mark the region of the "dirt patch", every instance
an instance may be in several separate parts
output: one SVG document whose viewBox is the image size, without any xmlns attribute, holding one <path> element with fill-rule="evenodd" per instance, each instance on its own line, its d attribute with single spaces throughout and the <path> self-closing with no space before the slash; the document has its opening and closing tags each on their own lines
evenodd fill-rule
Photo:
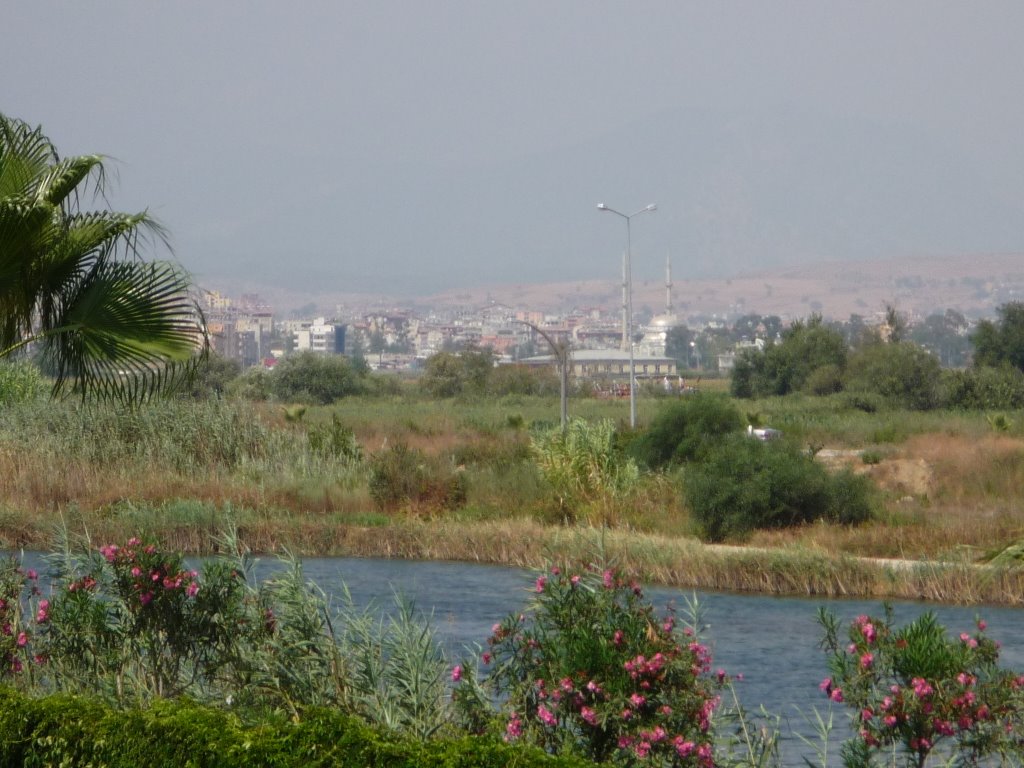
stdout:
<svg viewBox="0 0 1024 768">
<path fill-rule="evenodd" d="M 834 471 L 848 469 L 857 474 L 867 475 L 883 490 L 898 496 L 928 497 L 935 489 L 935 473 L 932 465 L 922 457 L 896 455 L 882 458 L 875 464 L 865 464 L 862 450 L 823 449 L 816 454 L 816 459 Z"/>
</svg>

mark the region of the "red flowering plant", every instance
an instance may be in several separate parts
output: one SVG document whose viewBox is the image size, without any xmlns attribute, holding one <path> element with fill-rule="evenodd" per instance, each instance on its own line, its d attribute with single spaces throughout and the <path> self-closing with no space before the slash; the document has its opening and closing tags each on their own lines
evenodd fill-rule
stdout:
<svg viewBox="0 0 1024 768">
<path fill-rule="evenodd" d="M 844 760 L 848 766 L 870 766 L 874 755 L 898 753 L 906 766 L 926 766 L 931 756 L 971 766 L 992 757 L 1018 765 L 1023 754 L 1024 677 L 998 667 L 999 645 L 985 634 L 985 622 L 978 619 L 976 630 L 951 639 L 930 611 L 900 629 L 894 626 L 892 609 L 886 605 L 884 617 L 859 616 L 848 625 L 846 642 L 840 641 L 840 624 L 834 615 L 823 609 L 819 613 L 831 674 L 819 686 L 830 699 L 852 708 L 855 737 L 843 745 Z"/>
<path fill-rule="evenodd" d="M 24 595 L 27 588 L 33 596 L 38 594 L 36 571 L 23 569 L 13 557 L 0 560 L 0 680 L 11 679 L 17 677 L 30 668 L 34 661 L 32 653 L 32 632 L 30 624 L 24 617 Z"/>
<path fill-rule="evenodd" d="M 97 691 L 107 690 L 118 698 L 127 695 L 172 696 L 216 675 L 218 668 L 229 661 L 246 622 L 244 601 L 245 583 L 240 574 L 213 563 L 201 584 L 199 573 L 185 566 L 181 555 L 164 552 L 152 544 L 133 537 L 123 545 L 107 544 L 82 559 L 66 553 L 53 559 L 54 575 L 52 599 L 41 601 L 36 631 L 50 663 L 52 682 L 64 688 Z"/>
<path fill-rule="evenodd" d="M 689 628 L 679 627 L 671 609 L 660 618 L 645 600 L 639 586 L 621 581 L 611 570 L 594 568 L 573 575 L 557 567 L 537 578 L 533 597 L 523 614 L 513 614 L 495 626 L 481 659 L 484 671 L 481 681 L 461 664 L 453 672 L 455 706 L 480 705 L 484 689 L 501 703 L 504 738 L 536 744 L 553 753 L 574 753 L 598 762 L 706 767 L 714 765 L 712 716 L 718 703 L 718 689 L 725 675 L 710 675 L 711 655 Z"/>
</svg>

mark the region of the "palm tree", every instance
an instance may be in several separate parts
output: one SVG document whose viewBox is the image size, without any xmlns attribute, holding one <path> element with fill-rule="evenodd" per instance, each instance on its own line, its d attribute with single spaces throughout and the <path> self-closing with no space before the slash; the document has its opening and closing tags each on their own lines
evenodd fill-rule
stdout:
<svg viewBox="0 0 1024 768">
<path fill-rule="evenodd" d="M 203 316 L 191 293 L 191 279 L 182 269 L 167 260 L 145 261 L 140 257 L 143 246 L 167 243 L 163 229 L 145 212 L 128 214 L 106 210 L 82 211 L 79 203 L 86 194 L 102 199 L 105 178 L 103 158 L 97 155 L 62 158 L 40 129 L 0 114 L 0 359 L 30 348 L 38 351 L 43 365 L 54 375 L 53 395 L 68 392 L 96 399 L 137 403 L 188 378 L 209 347 Z"/>
</svg>

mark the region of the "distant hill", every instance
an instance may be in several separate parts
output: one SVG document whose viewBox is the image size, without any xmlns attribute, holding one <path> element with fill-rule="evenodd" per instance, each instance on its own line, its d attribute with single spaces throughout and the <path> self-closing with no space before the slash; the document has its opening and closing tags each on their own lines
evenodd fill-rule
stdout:
<svg viewBox="0 0 1024 768">
<path fill-rule="evenodd" d="M 741 275 L 728 279 L 674 279 L 672 295 L 676 313 L 682 318 L 698 315 L 737 316 L 748 313 L 773 314 L 790 320 L 819 312 L 827 318 L 847 319 L 852 313 L 867 316 L 884 311 L 887 302 L 909 316 L 925 316 L 951 307 L 971 317 L 992 316 L 998 306 L 1009 301 L 1024 300 L 1024 253 L 982 254 L 883 261 L 817 263 Z M 290 291 L 249 281 L 232 286 L 222 282 L 212 287 L 232 295 L 255 291 L 272 303 L 279 316 L 299 307 L 316 306 L 317 313 L 331 315 L 339 304 L 351 310 L 398 307 L 433 308 L 473 308 L 496 302 L 519 308 L 555 312 L 581 308 L 600 308 L 614 312 L 621 304 L 621 284 L 608 279 L 536 284 L 495 284 L 412 297 L 330 292 L 311 286 L 309 292 Z M 634 309 L 664 312 L 666 290 L 662 282 L 649 280 L 634 282 Z"/>
</svg>

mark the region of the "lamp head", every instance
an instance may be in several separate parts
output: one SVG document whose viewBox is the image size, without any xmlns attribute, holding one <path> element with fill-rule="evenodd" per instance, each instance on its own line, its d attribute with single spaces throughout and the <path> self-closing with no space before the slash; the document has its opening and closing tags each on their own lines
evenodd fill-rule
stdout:
<svg viewBox="0 0 1024 768">
<path fill-rule="evenodd" d="M 598 203 L 596 207 L 600 210 L 605 211 L 609 210 L 607 206 L 603 203 Z"/>
</svg>

